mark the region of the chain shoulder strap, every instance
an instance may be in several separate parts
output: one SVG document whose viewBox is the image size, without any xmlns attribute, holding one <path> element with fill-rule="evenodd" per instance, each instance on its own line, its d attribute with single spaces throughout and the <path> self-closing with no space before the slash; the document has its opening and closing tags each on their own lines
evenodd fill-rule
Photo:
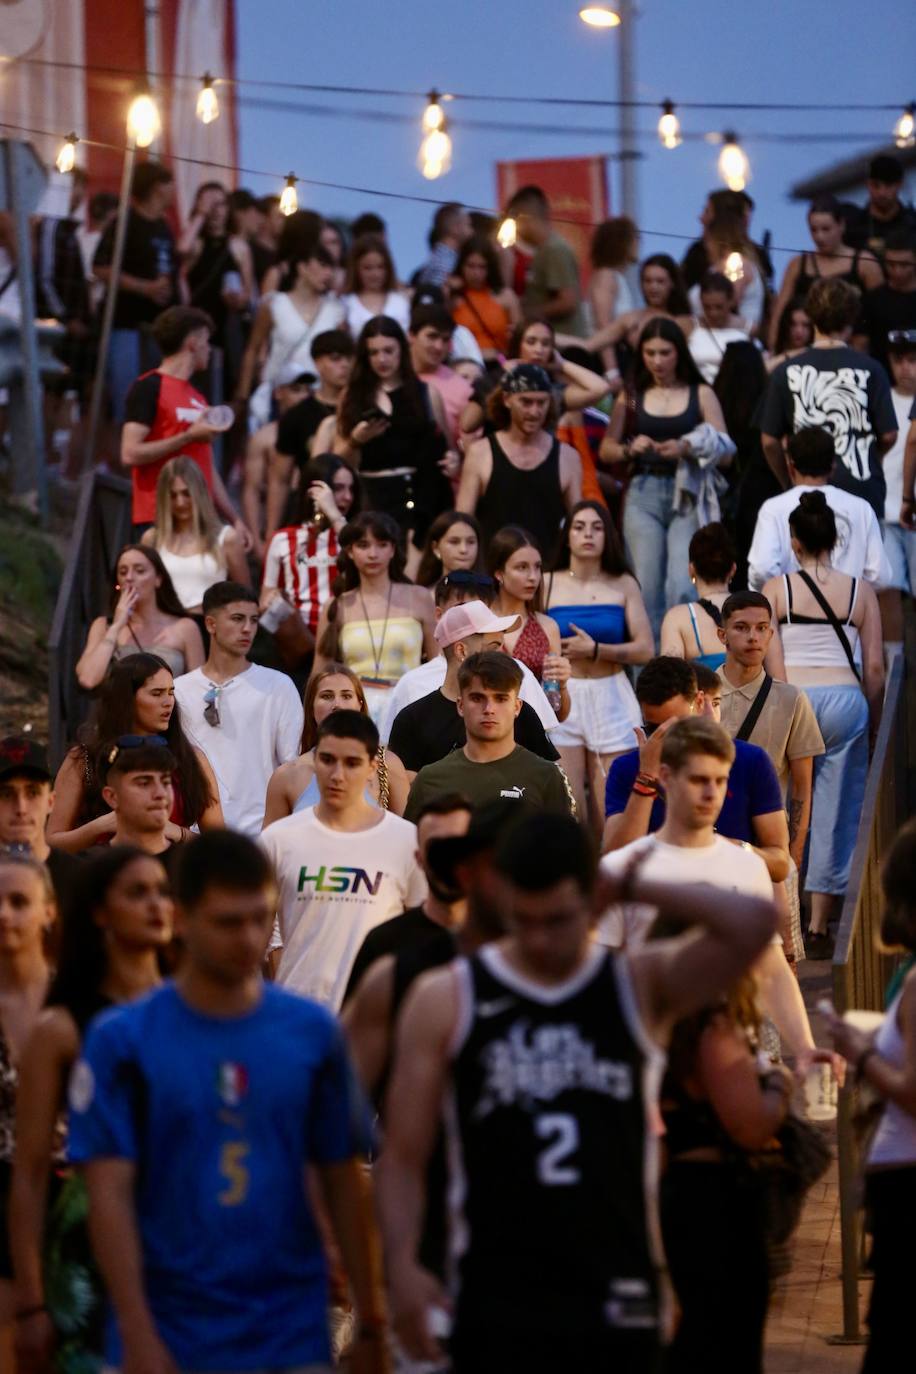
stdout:
<svg viewBox="0 0 916 1374">
<path fill-rule="evenodd" d="M 388 767 L 385 745 L 379 744 L 377 754 L 377 771 L 379 794 L 379 802 L 380 808 L 386 811 L 390 809 L 390 789 Z"/>
<path fill-rule="evenodd" d="M 570 807 L 570 814 L 574 819 L 578 819 L 578 811 L 576 799 L 568 777 L 566 771 L 558 761 L 555 765 L 557 768 L 563 781 Z"/>
</svg>

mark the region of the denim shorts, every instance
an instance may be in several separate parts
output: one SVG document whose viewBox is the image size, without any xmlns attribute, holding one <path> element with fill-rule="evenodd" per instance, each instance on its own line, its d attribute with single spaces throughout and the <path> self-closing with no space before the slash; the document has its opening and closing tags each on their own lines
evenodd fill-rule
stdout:
<svg viewBox="0 0 916 1374">
<path fill-rule="evenodd" d="M 899 589 L 912 595 L 916 595 L 916 530 L 910 530 L 896 523 L 882 523 L 885 550 L 892 572 L 891 586 Z"/>
</svg>

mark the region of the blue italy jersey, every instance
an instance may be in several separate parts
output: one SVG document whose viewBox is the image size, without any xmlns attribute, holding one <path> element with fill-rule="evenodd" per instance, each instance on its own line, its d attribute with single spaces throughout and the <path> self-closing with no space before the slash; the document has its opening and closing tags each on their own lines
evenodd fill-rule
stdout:
<svg viewBox="0 0 916 1374">
<path fill-rule="evenodd" d="M 191 1009 L 170 982 L 137 1003 L 108 1012 L 94 1022 L 70 1082 L 70 1157 L 76 1162 L 118 1157 L 137 1164 L 135 1198 L 147 1297 L 160 1334 L 179 1368 L 197 1370 L 275 1369 L 328 1361 L 326 1265 L 304 1186 L 304 1165 L 345 1161 L 364 1149 L 364 1118 L 339 1026 L 323 1008 L 267 983 L 258 1007 L 241 1018 L 210 1018 Z M 106 1364 L 121 1365 L 121 1343 L 113 1320 L 108 1321 Z"/>
</svg>

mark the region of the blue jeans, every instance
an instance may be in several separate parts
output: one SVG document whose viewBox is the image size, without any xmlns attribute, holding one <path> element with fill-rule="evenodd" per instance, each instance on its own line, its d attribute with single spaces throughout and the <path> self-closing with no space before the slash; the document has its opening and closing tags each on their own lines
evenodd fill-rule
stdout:
<svg viewBox="0 0 916 1374">
<path fill-rule="evenodd" d="M 657 645 L 665 611 L 674 605 L 695 600 L 696 594 L 690 580 L 688 569 L 690 540 L 700 525 L 695 509 L 684 515 L 677 514 L 672 507 L 675 478 L 642 473 L 634 475 L 627 490 L 624 509 L 623 531 L 630 560 L 639 583 Z"/>
<path fill-rule="evenodd" d="M 130 388 L 139 375 L 158 366 L 161 359 L 161 354 L 153 339 L 138 329 L 117 329 L 112 330 L 106 367 L 106 372 L 113 420 L 118 424 L 122 424 L 125 417 L 125 401 Z"/>
<path fill-rule="evenodd" d="M 892 586 L 916 596 L 916 532 L 894 523 L 882 523 L 883 534 L 885 549 L 893 574 Z"/>
<path fill-rule="evenodd" d="M 841 895 L 846 889 L 864 795 L 868 762 L 868 706 L 864 695 L 857 685 L 805 687 L 824 740 L 825 754 L 814 757 L 812 808 L 805 887 L 808 892 Z"/>
</svg>

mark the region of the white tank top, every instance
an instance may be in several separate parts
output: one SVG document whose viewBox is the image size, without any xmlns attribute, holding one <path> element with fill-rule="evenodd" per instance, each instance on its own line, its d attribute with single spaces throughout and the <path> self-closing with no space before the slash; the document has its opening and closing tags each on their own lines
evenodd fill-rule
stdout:
<svg viewBox="0 0 916 1374">
<path fill-rule="evenodd" d="M 347 294 L 342 301 L 347 325 L 354 339 L 358 338 L 363 327 L 374 316 L 356 294 Z M 406 332 L 409 326 L 410 306 L 406 297 L 401 292 L 392 292 L 387 295 L 383 309 L 380 313 L 387 317 L 395 320 Z"/>
<path fill-rule="evenodd" d="M 786 615 L 780 618 L 780 629 L 786 667 L 836 667 L 849 668 L 849 661 L 834 627 L 824 616 L 799 615 L 793 611 L 792 585 L 789 575 L 783 575 L 786 601 Z M 859 631 L 851 622 L 857 598 L 859 579 L 853 578 L 849 609 L 844 621 L 838 616 L 855 659 L 860 663 Z"/>
<path fill-rule="evenodd" d="M 188 555 L 180 555 L 159 547 L 158 552 L 171 578 L 180 602 L 185 609 L 189 610 L 200 606 L 204 594 L 209 587 L 227 577 L 225 564 L 221 564 L 212 553 L 196 553 Z M 218 542 L 222 545 L 229 530 L 229 526 L 222 526 Z"/>
<path fill-rule="evenodd" d="M 894 1165 L 916 1165 L 916 1118 L 894 1102 L 888 1101 L 873 1139 L 868 1158 L 868 1167 Z M 876 1049 L 895 1069 L 903 1069 L 905 1062 L 905 1047 L 897 1018 L 903 989 L 888 1008 L 874 1042 Z"/>
<path fill-rule="evenodd" d="M 263 373 L 263 381 L 273 386 L 295 373 L 315 371 L 310 348 L 316 335 L 328 330 L 339 328 L 344 318 L 344 310 L 341 301 L 330 293 L 324 297 L 311 324 L 307 323 L 291 301 L 288 293 L 278 291 L 269 299 L 273 325 L 268 358 Z"/>
</svg>

